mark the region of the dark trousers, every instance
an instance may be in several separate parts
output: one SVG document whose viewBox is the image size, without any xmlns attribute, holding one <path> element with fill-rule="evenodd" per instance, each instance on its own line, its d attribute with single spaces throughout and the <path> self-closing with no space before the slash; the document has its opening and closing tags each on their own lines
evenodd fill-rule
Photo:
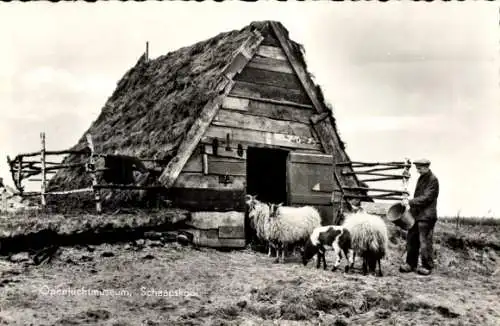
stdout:
<svg viewBox="0 0 500 326">
<path fill-rule="evenodd" d="M 418 265 L 418 259 L 420 253 L 422 267 L 432 270 L 434 268 L 433 255 L 433 233 L 436 222 L 435 220 L 431 221 L 416 221 L 413 227 L 407 232 L 407 256 L 406 261 L 411 267 L 416 268 Z"/>
</svg>

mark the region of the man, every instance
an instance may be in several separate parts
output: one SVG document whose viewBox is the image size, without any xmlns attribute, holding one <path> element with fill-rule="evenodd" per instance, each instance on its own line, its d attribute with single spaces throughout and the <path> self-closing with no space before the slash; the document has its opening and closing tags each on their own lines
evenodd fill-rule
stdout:
<svg viewBox="0 0 500 326">
<path fill-rule="evenodd" d="M 437 178 L 430 169 L 430 161 L 426 159 L 422 159 L 414 162 L 416 168 L 420 176 L 417 182 L 414 194 L 414 198 L 410 200 L 403 200 L 403 205 L 410 207 L 410 212 L 415 220 L 414 226 L 408 231 L 407 238 L 407 254 L 406 263 L 399 268 L 401 272 L 406 273 L 415 271 L 422 275 L 427 275 L 431 274 L 434 267 L 433 256 L 433 232 L 437 219 L 437 200 L 439 193 L 439 183 Z M 421 267 L 417 268 L 419 255 L 421 259 Z"/>
</svg>

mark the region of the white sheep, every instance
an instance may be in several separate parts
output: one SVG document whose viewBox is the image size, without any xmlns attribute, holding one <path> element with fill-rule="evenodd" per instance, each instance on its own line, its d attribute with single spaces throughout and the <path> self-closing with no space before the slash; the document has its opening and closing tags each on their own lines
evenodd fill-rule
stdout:
<svg viewBox="0 0 500 326">
<path fill-rule="evenodd" d="M 253 196 L 248 194 L 245 199 L 245 201 L 248 207 L 248 215 L 251 227 L 255 230 L 256 235 L 258 239 L 265 241 L 268 246 L 268 256 L 271 256 L 272 243 L 270 243 L 266 232 L 265 225 L 266 220 L 268 220 L 270 213 L 270 206 L 266 203 L 260 201 L 256 199 L 257 195 Z"/>
<path fill-rule="evenodd" d="M 384 221 L 380 216 L 366 213 L 362 211 L 355 213 L 347 213 L 342 226 L 349 230 L 351 237 L 351 243 L 354 254 L 354 258 L 356 254 L 360 255 L 363 259 L 363 273 L 366 275 L 368 271 L 375 273 L 377 261 L 379 268 L 379 276 L 382 276 L 381 263 L 381 259 L 384 258 L 388 251 L 388 230 Z M 352 267 L 354 263 L 354 259 L 350 265 Z"/>
<path fill-rule="evenodd" d="M 281 262 L 284 263 L 285 255 L 285 249 L 291 244 L 299 242 L 305 242 L 312 233 L 314 229 L 321 226 L 321 217 L 317 209 L 311 206 L 296 207 L 277 205 L 271 204 L 269 217 L 265 219 L 264 226 L 267 239 L 276 246 L 277 252 L 277 261 L 280 262 L 279 253 L 281 250 Z"/>
</svg>

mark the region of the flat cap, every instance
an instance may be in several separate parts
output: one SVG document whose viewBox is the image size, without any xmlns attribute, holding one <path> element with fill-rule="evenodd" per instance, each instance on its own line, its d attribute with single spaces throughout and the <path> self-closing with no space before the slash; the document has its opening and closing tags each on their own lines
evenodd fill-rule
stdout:
<svg viewBox="0 0 500 326">
<path fill-rule="evenodd" d="M 419 159 L 412 162 L 416 165 L 423 165 L 427 166 L 431 164 L 430 160 L 426 159 Z"/>
</svg>

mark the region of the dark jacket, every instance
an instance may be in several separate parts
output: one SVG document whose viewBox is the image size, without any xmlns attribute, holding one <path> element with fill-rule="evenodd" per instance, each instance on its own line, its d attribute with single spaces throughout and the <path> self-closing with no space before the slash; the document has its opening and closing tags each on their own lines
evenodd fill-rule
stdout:
<svg viewBox="0 0 500 326">
<path fill-rule="evenodd" d="M 437 219 L 437 200 L 439 193 L 439 183 L 437 177 L 429 169 L 429 172 L 420 176 L 416 186 L 413 199 L 409 200 L 410 208 L 410 212 L 417 221 L 427 220 L 431 221 Z"/>
</svg>

